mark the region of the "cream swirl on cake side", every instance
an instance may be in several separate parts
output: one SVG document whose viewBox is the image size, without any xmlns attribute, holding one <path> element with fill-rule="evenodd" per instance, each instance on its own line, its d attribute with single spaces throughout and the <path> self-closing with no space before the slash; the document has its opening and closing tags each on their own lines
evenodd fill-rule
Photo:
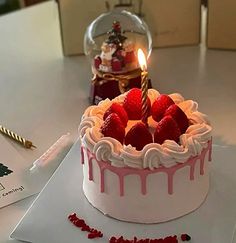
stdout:
<svg viewBox="0 0 236 243">
<path fill-rule="evenodd" d="M 161 145 L 156 143 L 150 143 L 152 144 L 147 144 L 143 149 L 144 154 L 143 159 L 143 168 L 148 168 L 152 170 L 161 166 L 162 165 L 161 160 L 162 162 L 163 152 Z"/>
<path fill-rule="evenodd" d="M 191 123 L 192 122 L 194 124 L 198 124 L 205 123 L 210 125 L 210 121 L 208 119 L 207 115 L 204 114 L 198 111 L 193 111 L 195 112 L 190 113 L 188 117 Z"/>
<path fill-rule="evenodd" d="M 130 167 L 140 169 L 146 168 L 152 170 L 159 167 L 171 167 L 179 163 L 184 163 L 192 156 L 200 155 L 203 148 L 206 148 L 208 143 L 211 139 L 211 133 L 212 129 L 206 115 L 198 111 L 198 105 L 195 101 L 189 100 L 184 100 L 183 96 L 177 93 L 168 95 L 186 114 L 191 124 L 188 128 L 185 133 L 180 136 L 179 144 L 172 140 L 165 140 L 163 144 L 152 143 L 145 145 L 141 151 L 138 151 L 130 145 L 123 145 L 118 141 L 110 137 L 104 137 L 100 130 L 101 126 L 103 123 L 103 115 L 113 102 L 123 103 L 125 97 L 125 93 L 112 100 L 107 99 L 101 102 L 96 106 L 89 106 L 82 117 L 80 126 L 79 127 L 79 133 L 81 138 L 82 144 L 86 145 L 91 152 L 93 152 L 98 160 L 105 161 L 116 167 Z M 149 89 L 148 93 L 151 103 L 161 94 L 153 89 Z M 131 121 L 126 130 L 129 130 L 133 123 Z"/>
<path fill-rule="evenodd" d="M 189 127 L 186 131 L 186 133 L 181 135 L 180 138 L 180 143 L 184 146 L 188 148 L 192 156 L 195 156 L 200 154 L 203 148 L 206 148 L 209 140 L 210 140 L 211 137 L 212 127 L 204 123 L 200 123 L 202 124 L 197 124 L 189 126 Z"/>
<path fill-rule="evenodd" d="M 83 115 L 81 120 L 82 120 L 87 117 L 93 117 L 93 116 L 101 119 L 102 120 L 103 120 L 103 116 L 106 110 L 110 107 L 111 103 L 112 102 L 108 99 L 106 99 L 102 101 L 97 105 L 89 106 L 85 111 Z"/>
<path fill-rule="evenodd" d="M 93 149 L 93 153 L 95 154 L 97 159 L 101 161 L 110 161 L 110 162 L 113 166 L 120 167 L 124 167 L 124 162 L 120 155 L 120 152 L 122 148 L 122 145 L 116 139 L 109 137 L 103 137 L 96 143 Z"/>
<path fill-rule="evenodd" d="M 174 158 L 164 150 L 162 145 L 156 143 L 152 143 L 147 145 L 143 148 L 144 151 L 143 168 L 148 168 L 151 170 L 152 170 L 161 166 L 167 167 L 167 168 L 177 164 Z"/>
<path fill-rule="evenodd" d="M 98 143 L 102 136 L 102 134 L 100 132 L 100 128 L 96 127 L 93 127 L 86 129 L 85 133 L 83 137 L 81 137 L 82 144 L 86 145 L 90 151 L 93 151 L 94 146 Z"/>
<path fill-rule="evenodd" d="M 172 140 L 165 140 L 163 144 L 162 143 L 162 147 L 164 151 L 164 152 L 174 159 L 177 163 L 183 163 L 187 161 L 187 160 L 190 156 L 188 149 L 189 148 L 180 145 L 174 141 Z"/>
<path fill-rule="evenodd" d="M 104 121 L 100 118 L 95 116 L 88 117 L 90 116 L 85 116 L 87 117 L 82 118 L 82 121 L 78 129 L 79 131 L 79 132 L 81 139 L 84 135 L 87 129 L 95 127 L 101 127 L 101 126 L 103 122 Z"/>
<path fill-rule="evenodd" d="M 173 100 L 175 104 L 178 104 L 184 101 L 184 97 L 180 94 L 178 93 L 175 93 L 167 95 Z"/>
<path fill-rule="evenodd" d="M 142 156 L 142 151 L 138 151 L 133 147 L 130 145 L 124 145 L 124 147 L 121 152 L 121 157 L 123 158 L 125 166 L 131 167 L 133 168 L 137 168 L 141 169 L 142 167 L 142 160 L 143 154 Z"/>
<path fill-rule="evenodd" d="M 192 100 L 187 100 L 180 102 L 178 105 L 185 113 L 187 116 L 194 112 L 196 112 L 198 108 L 198 106 L 197 102 L 196 102 Z"/>
</svg>

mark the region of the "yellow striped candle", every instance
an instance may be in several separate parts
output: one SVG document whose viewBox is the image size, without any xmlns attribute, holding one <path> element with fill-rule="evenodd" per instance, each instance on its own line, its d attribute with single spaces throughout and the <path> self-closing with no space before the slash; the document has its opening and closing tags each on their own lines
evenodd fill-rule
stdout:
<svg viewBox="0 0 236 243">
<path fill-rule="evenodd" d="M 142 122 L 143 122 L 148 125 L 147 121 L 148 119 L 148 105 L 147 101 L 148 95 L 148 79 L 147 64 L 145 56 L 142 50 L 140 49 L 138 49 L 138 59 L 140 67 L 142 71 L 141 76 L 141 81 L 142 99 Z"/>
<path fill-rule="evenodd" d="M 26 148 L 28 148 L 28 149 L 32 147 L 36 148 L 36 146 L 34 146 L 32 142 L 23 138 L 17 134 L 9 130 L 1 125 L 0 126 L 0 132 L 16 141 L 21 144 Z"/>
</svg>

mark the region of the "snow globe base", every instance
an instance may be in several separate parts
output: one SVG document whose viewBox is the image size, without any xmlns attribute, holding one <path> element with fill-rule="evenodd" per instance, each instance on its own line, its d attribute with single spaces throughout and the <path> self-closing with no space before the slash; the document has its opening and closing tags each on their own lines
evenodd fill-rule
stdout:
<svg viewBox="0 0 236 243">
<path fill-rule="evenodd" d="M 102 100 L 108 99 L 106 98 L 112 99 L 121 94 L 127 91 L 132 88 L 141 88 L 141 72 L 142 71 L 138 70 L 139 74 L 135 76 L 132 76 L 132 73 L 130 78 L 122 78 L 124 74 L 120 75 L 112 75 L 111 73 L 111 76 L 107 75 L 107 74 L 102 77 L 96 74 L 94 76 L 91 82 L 90 91 L 90 95 L 89 99 L 91 104 L 97 104 Z M 150 78 L 148 81 L 148 89 L 152 88 L 152 84 Z M 130 75 L 131 74 L 127 72 L 126 77 Z"/>
</svg>

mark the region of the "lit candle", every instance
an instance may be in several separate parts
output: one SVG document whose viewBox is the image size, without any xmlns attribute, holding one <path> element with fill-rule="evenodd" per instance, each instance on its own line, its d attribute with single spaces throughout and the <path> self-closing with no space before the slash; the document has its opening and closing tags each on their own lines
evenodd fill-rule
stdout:
<svg viewBox="0 0 236 243">
<path fill-rule="evenodd" d="M 142 99 L 142 123 L 143 121 L 146 125 L 147 124 L 148 116 L 148 106 L 147 102 L 148 94 L 148 80 L 147 78 L 148 74 L 147 69 L 147 65 L 146 58 L 142 50 L 140 49 L 138 49 L 138 59 L 140 67 L 142 71 L 141 76 L 141 81 Z"/>
</svg>

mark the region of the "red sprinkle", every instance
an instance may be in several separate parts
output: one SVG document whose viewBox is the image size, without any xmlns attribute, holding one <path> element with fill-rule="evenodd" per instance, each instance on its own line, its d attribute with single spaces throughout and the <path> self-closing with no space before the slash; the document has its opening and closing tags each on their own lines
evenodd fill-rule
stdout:
<svg viewBox="0 0 236 243">
<path fill-rule="evenodd" d="M 122 236 L 121 236 L 117 238 L 114 236 L 111 237 L 109 241 L 109 243 L 178 243 L 178 240 L 176 235 L 172 236 L 168 236 L 164 238 L 162 238 L 156 239 L 158 238 L 152 239 L 147 238 L 145 239 L 137 239 L 136 235 L 132 240 L 126 239 Z M 68 216 L 69 221 L 74 225 L 79 228 L 82 230 L 80 231 L 84 231 L 88 232 L 88 236 L 87 234 L 88 239 L 101 238 L 103 237 L 103 233 L 94 228 L 90 228 L 90 226 L 86 224 L 84 220 L 79 218 L 76 214 L 77 213 L 73 213 Z M 180 237 L 182 241 L 190 241 L 191 239 L 191 237 L 187 234 L 181 234 L 181 237 Z"/>
<path fill-rule="evenodd" d="M 125 237 L 121 236 L 118 238 L 117 238 L 114 236 L 111 237 L 109 241 L 109 243 L 178 243 L 178 240 L 176 235 L 172 236 L 168 236 L 163 239 L 164 238 L 154 239 L 148 239 L 150 238 L 142 239 L 137 239 L 137 237 L 135 237 L 131 240 L 125 239 L 123 238 Z"/>
<path fill-rule="evenodd" d="M 90 239 L 96 238 L 96 234 L 92 233 L 89 233 L 88 236 L 89 240 Z"/>
<path fill-rule="evenodd" d="M 76 213 L 73 213 L 68 216 L 69 221 L 74 225 L 79 228 L 81 228 L 81 231 L 85 231 L 89 233 L 87 236 L 89 239 L 99 238 L 103 237 L 103 233 L 102 233 L 96 229 L 92 228 L 90 228 L 90 226 L 86 224 L 84 220 L 79 218 L 80 217 L 77 217 Z"/>
<path fill-rule="evenodd" d="M 187 234 L 181 234 L 181 240 L 184 241 L 190 241 L 191 239 L 191 237 Z"/>
<path fill-rule="evenodd" d="M 116 238 L 113 236 L 112 236 L 109 241 L 109 243 L 116 243 Z"/>
<path fill-rule="evenodd" d="M 74 213 L 70 215 L 69 214 L 68 219 L 71 221 L 73 221 L 77 219 L 76 213 Z"/>
<path fill-rule="evenodd" d="M 82 226 L 81 230 L 84 231 L 90 232 L 90 227 L 87 225 L 83 225 L 85 226 Z"/>
</svg>

